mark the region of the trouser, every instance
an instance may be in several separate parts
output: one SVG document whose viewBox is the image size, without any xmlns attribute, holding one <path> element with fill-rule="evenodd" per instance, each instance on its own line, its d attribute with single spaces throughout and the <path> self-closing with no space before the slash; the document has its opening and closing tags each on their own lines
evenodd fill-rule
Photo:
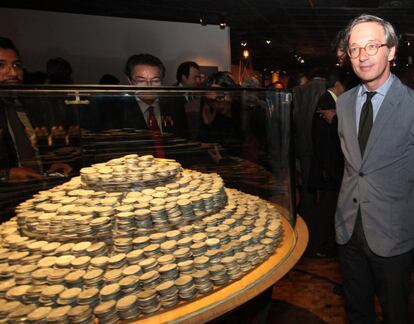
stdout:
<svg viewBox="0 0 414 324">
<path fill-rule="evenodd" d="M 309 177 L 311 162 L 311 156 L 301 156 L 299 158 L 301 178 L 302 182 L 301 186 L 299 210 L 301 215 L 305 220 L 307 222 L 309 222 L 311 213 L 314 211 L 315 203 L 315 193 L 309 190 Z"/>
<path fill-rule="evenodd" d="M 360 211 L 358 211 L 358 215 L 353 234 L 349 242 L 339 247 L 339 254 L 341 270 L 342 273 L 347 315 L 350 323 L 372 324 L 376 323 L 374 304 L 374 295 L 376 294 L 379 300 L 381 306 L 383 318 L 383 323 L 392 324 L 408 323 L 408 299 L 410 288 L 410 278 L 413 262 L 413 251 L 391 257 L 382 257 L 373 253 L 368 246 L 364 233 L 361 220 Z"/>
<path fill-rule="evenodd" d="M 318 190 L 317 199 L 314 213 L 312 213 L 309 229 L 310 240 L 309 245 L 309 250 L 316 252 L 333 253 L 335 250 L 335 236 L 334 221 L 338 195 L 338 190 Z"/>
</svg>

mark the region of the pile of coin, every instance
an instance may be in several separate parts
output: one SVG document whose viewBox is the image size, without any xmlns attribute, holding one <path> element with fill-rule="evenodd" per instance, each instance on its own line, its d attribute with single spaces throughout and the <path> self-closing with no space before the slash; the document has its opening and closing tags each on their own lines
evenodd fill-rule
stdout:
<svg viewBox="0 0 414 324">
<path fill-rule="evenodd" d="M 96 189 L 108 191 L 119 190 L 119 188 L 126 190 L 135 189 L 166 182 L 174 178 L 180 172 L 181 168 L 180 164 L 172 160 L 160 159 L 156 159 L 150 155 L 139 156 L 136 154 L 131 154 L 121 158 L 113 159 L 105 163 L 96 164 L 86 168 L 82 168 L 80 172 L 82 181 L 90 187 Z"/>
<path fill-rule="evenodd" d="M 151 188 L 142 186 L 138 191 L 118 192 L 100 191 L 84 187 L 79 177 L 75 178 L 65 184 L 40 192 L 17 207 L 17 217 L 0 225 L 0 318 L 15 322 L 19 321 L 20 316 L 27 318 L 28 322 L 55 322 L 57 318 L 75 323 L 92 323 L 97 316 L 101 323 L 113 323 L 121 319 L 126 320 L 176 306 L 179 302 L 189 301 L 241 277 L 273 254 L 283 237 L 283 231 L 277 207 L 257 197 L 226 188 L 218 175 L 187 170 L 179 169 L 173 182 L 159 183 Z M 123 165 L 117 161 L 110 163 L 116 178 L 120 179 L 123 167 L 136 170 L 136 161 L 140 156 L 124 157 Z M 150 158 L 139 160 L 149 169 L 159 162 Z M 143 175 L 150 177 L 148 170 L 140 170 Z M 38 309 L 32 309 L 26 305 L 36 305 Z"/>
</svg>

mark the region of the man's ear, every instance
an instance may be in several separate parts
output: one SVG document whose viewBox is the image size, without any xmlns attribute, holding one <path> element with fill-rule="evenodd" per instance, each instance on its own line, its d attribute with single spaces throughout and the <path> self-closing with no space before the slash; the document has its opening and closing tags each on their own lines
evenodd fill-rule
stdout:
<svg viewBox="0 0 414 324">
<path fill-rule="evenodd" d="M 389 62 L 395 59 L 396 57 L 396 47 L 394 46 L 390 48 L 389 51 L 388 56 L 388 60 Z"/>
</svg>

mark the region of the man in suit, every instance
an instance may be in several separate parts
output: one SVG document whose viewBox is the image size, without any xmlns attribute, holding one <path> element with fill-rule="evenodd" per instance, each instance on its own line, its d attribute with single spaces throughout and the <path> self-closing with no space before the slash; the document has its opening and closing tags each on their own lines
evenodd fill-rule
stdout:
<svg viewBox="0 0 414 324">
<path fill-rule="evenodd" d="M 12 97 L 8 97 L 0 100 L 0 179 L 4 181 L 24 181 L 34 179 L 41 179 L 45 177 L 42 174 L 43 166 L 39 158 L 38 150 L 34 138 L 34 133 L 33 128 L 20 100 Z M 19 53 L 12 41 L 4 37 L 0 37 L 0 85 L 18 85 L 23 83 L 23 64 L 20 58 Z M 70 173 L 72 169 L 69 165 L 62 163 L 53 163 L 47 172 L 54 172 L 60 170 L 66 175 Z"/>
<path fill-rule="evenodd" d="M 339 190 L 343 173 L 343 158 L 337 131 L 336 106 L 336 100 L 344 91 L 345 73 L 340 69 L 334 69 L 327 74 L 326 81 L 327 91 L 320 97 L 313 117 L 312 130 L 313 151 L 309 179 L 309 187 L 316 191 L 316 195 L 315 216 L 310 224 L 314 226 L 309 228 L 310 236 L 310 242 L 307 250 L 312 254 L 317 257 L 331 256 L 335 254 L 334 218 Z"/>
<path fill-rule="evenodd" d="M 408 299 L 413 258 L 414 234 L 414 92 L 403 84 L 390 71 L 391 62 L 395 57 L 398 39 L 393 27 L 390 23 L 378 17 L 367 15 L 363 15 L 354 19 L 346 29 L 348 47 L 347 51 L 354 71 L 363 83 L 345 93 L 337 101 L 338 132 L 345 161 L 343 179 L 338 201 L 335 223 L 337 244 L 339 242 L 339 253 L 348 318 L 351 323 L 376 323 L 373 294 L 377 294 L 382 309 L 383 323 L 408 323 Z"/>
<path fill-rule="evenodd" d="M 176 98 L 177 105 L 182 105 L 185 110 L 187 118 L 187 122 L 189 126 L 190 137 L 194 139 L 198 136 L 200 125 L 201 116 L 200 115 L 200 96 L 195 94 L 194 92 L 187 92 L 182 95 Z M 175 85 L 179 87 L 193 88 L 201 86 L 200 69 L 199 65 L 195 62 L 191 61 L 185 61 L 178 66 L 176 74 L 176 79 L 177 81 Z"/>
<path fill-rule="evenodd" d="M 119 128 L 124 128 L 147 129 L 162 133 L 172 133 L 180 137 L 187 137 L 188 133 L 188 127 L 184 107 L 177 105 L 174 99 L 168 96 L 159 96 L 157 91 L 145 92 L 141 92 L 137 91 L 136 96 L 127 98 L 121 103 L 122 107 L 121 111 L 116 112 L 113 118 L 117 119 L 121 118 Z M 157 87 L 161 86 L 165 75 L 165 68 L 162 62 L 156 57 L 150 54 L 140 54 L 136 55 L 132 55 L 127 61 L 125 68 L 125 73 L 131 85 L 142 87 Z"/>
<path fill-rule="evenodd" d="M 318 70 L 312 71 L 312 79 L 304 85 L 298 86 L 293 89 L 293 118 L 294 128 L 295 154 L 299 164 L 299 170 L 301 177 L 301 188 L 300 195 L 299 212 L 307 223 L 311 222 L 311 213 L 313 212 L 315 204 L 315 194 L 309 190 L 308 182 L 312 153 L 312 120 L 316 107 L 318 101 L 321 95 L 326 91 L 325 80 L 322 72 Z"/>
</svg>

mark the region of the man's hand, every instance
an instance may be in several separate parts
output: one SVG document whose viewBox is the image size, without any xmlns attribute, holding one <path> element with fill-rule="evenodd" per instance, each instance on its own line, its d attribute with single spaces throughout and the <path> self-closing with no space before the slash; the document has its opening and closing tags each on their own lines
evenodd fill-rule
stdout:
<svg viewBox="0 0 414 324">
<path fill-rule="evenodd" d="M 318 110 L 317 112 L 319 113 L 320 117 L 324 119 L 324 120 L 330 124 L 331 124 L 333 119 L 336 115 L 336 110 L 334 109 L 328 109 L 326 110 Z"/>
<path fill-rule="evenodd" d="M 32 169 L 25 167 L 14 167 L 9 169 L 9 172 L 8 177 L 10 181 L 25 181 L 33 179 L 44 179 L 44 176 L 40 174 Z"/>
<path fill-rule="evenodd" d="M 60 171 L 62 172 L 64 176 L 68 176 L 71 172 L 73 169 L 71 166 L 65 163 L 53 163 L 50 168 L 47 172 L 50 173 L 57 172 L 55 171 Z"/>
</svg>

